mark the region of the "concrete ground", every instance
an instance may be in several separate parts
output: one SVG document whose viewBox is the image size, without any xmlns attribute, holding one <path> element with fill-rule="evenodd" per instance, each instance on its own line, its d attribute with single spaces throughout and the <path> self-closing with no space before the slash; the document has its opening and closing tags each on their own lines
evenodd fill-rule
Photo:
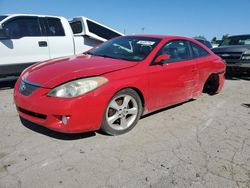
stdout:
<svg viewBox="0 0 250 188">
<path fill-rule="evenodd" d="M 142 118 L 137 126 L 130 132 L 124 135 L 113 137 L 97 133 L 92 133 L 73 135 L 58 134 L 28 122 L 24 122 L 25 126 L 20 122 L 12 98 L 13 89 L 0 89 L 0 188 L 21 187 L 25 188 L 82 187 L 126 187 L 134 188 L 141 187 L 209 187 L 216 188 L 241 187 L 246 188 L 250 186 L 250 79 L 237 79 L 235 80 L 227 80 L 222 93 L 214 96 L 203 94 L 199 99 L 176 106 Z"/>
</svg>

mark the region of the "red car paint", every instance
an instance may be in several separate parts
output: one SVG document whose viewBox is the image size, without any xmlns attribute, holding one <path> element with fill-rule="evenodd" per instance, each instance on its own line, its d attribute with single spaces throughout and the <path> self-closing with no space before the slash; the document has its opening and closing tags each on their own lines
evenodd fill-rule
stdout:
<svg viewBox="0 0 250 188">
<path fill-rule="evenodd" d="M 113 95 L 124 88 L 134 88 L 143 97 L 144 114 L 175 104 L 186 101 L 192 98 L 196 98 L 201 94 L 205 82 L 211 74 L 219 74 L 219 86 L 217 92 L 220 92 L 224 83 L 224 79 L 225 65 L 222 60 L 206 47 L 195 40 L 183 37 L 150 35 L 143 35 L 143 37 L 161 38 L 161 42 L 156 46 L 144 60 L 137 62 L 92 56 L 90 55 L 82 55 L 57 59 L 34 65 L 25 70 L 17 81 L 14 91 L 14 97 L 19 115 L 25 119 L 59 132 L 72 133 L 91 131 L 100 129 L 105 110 Z M 201 46 L 207 50 L 210 54 L 209 56 L 182 61 L 175 63 L 169 63 L 161 65 L 151 65 L 157 53 L 165 43 L 172 40 L 188 40 Z M 53 88 L 74 79 L 93 76 L 101 75 L 109 80 L 109 82 L 94 90 L 86 94 L 72 98 L 64 98 L 48 97 L 47 93 Z M 22 77 L 28 81 L 42 86 L 29 96 L 25 96 L 20 93 L 18 88 Z M 61 117 L 64 115 L 70 117 L 67 125 L 62 124 Z M 31 113 L 47 115 L 46 119 L 35 117 Z"/>
</svg>

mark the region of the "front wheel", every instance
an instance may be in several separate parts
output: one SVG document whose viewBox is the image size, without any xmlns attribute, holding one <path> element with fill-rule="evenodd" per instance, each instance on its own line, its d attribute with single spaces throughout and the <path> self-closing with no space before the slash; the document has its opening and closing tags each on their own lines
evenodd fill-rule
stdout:
<svg viewBox="0 0 250 188">
<path fill-rule="evenodd" d="M 131 130 L 137 123 L 142 113 L 142 103 L 140 98 L 136 91 L 135 91 L 131 89 L 124 89 L 115 94 L 110 101 L 107 107 L 104 115 L 102 124 L 101 129 L 108 134 L 113 135 L 118 135 L 123 134 Z"/>
</svg>

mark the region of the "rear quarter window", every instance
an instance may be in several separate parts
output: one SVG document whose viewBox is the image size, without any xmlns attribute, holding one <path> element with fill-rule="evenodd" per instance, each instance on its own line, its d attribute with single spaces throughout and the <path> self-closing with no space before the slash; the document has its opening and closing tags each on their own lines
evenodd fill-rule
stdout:
<svg viewBox="0 0 250 188">
<path fill-rule="evenodd" d="M 74 34 L 81 33 L 83 31 L 82 27 L 82 23 L 79 21 L 74 22 L 70 23 L 70 25 Z"/>
<path fill-rule="evenodd" d="M 196 44 L 192 42 L 190 42 L 191 44 L 191 46 L 194 58 L 196 58 L 208 56 L 210 55 L 210 53 L 202 47 L 197 44 Z"/>
</svg>

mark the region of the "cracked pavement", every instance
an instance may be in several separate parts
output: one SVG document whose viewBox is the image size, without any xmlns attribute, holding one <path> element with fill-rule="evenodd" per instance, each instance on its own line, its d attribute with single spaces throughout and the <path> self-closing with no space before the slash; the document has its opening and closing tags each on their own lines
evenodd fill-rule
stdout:
<svg viewBox="0 0 250 188">
<path fill-rule="evenodd" d="M 239 80 L 226 80 L 222 93 L 212 96 L 204 94 L 196 100 L 184 103 L 171 108 L 165 109 L 142 118 L 133 130 L 124 135 L 112 137 L 96 132 L 73 135 L 68 135 L 56 133 L 39 126 L 23 120 L 23 125 L 16 112 L 12 97 L 13 89 L 0 89 L 0 188 L 14 188 L 18 187 L 29 188 L 80 187 L 151 187 L 155 188 L 166 187 L 235 187 L 250 188 L 250 80 L 237 79 Z"/>
</svg>

